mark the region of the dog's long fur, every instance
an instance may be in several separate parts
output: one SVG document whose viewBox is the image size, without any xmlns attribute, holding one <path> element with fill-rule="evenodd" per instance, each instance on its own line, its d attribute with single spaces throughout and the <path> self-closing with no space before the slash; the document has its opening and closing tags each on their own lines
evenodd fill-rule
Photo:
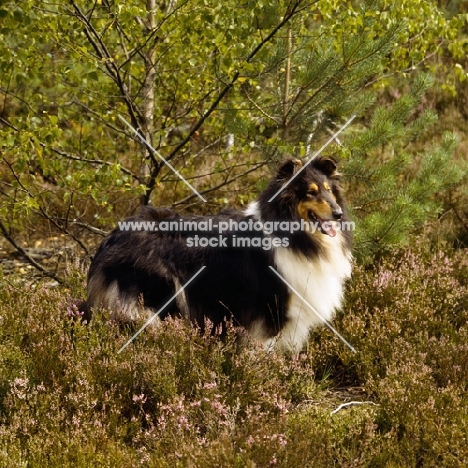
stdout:
<svg viewBox="0 0 468 468">
<path fill-rule="evenodd" d="M 235 232 L 223 233 L 227 238 L 227 247 L 189 247 L 187 241 L 196 234 L 206 237 L 218 237 L 218 232 L 193 232 L 122 231 L 117 228 L 101 244 L 90 267 L 88 278 L 88 297 L 83 306 L 85 317 L 90 318 L 91 308 L 112 308 L 114 318 L 132 321 L 143 311 L 155 313 L 205 264 L 205 269 L 160 315 L 161 319 L 168 315 L 183 315 L 203 328 L 206 317 L 216 326 L 223 326 L 227 320 L 245 328 L 252 338 L 261 340 L 267 348 L 291 349 L 298 352 L 306 342 L 311 328 L 330 318 L 342 304 L 344 281 L 351 275 L 351 235 L 350 231 L 319 230 L 314 233 L 301 231 L 291 234 L 279 231 L 269 235 L 264 232 Z M 312 221 L 322 226 L 325 221 L 348 220 L 334 160 L 327 158 L 317 158 L 294 178 L 288 186 L 270 203 L 269 199 L 294 176 L 301 166 L 300 160 L 287 160 L 264 192 L 244 211 L 226 211 L 214 216 L 183 218 L 188 220 L 220 222 L 224 220 L 245 221 Z M 288 246 L 277 246 L 270 249 L 231 247 L 234 237 L 283 237 L 288 236 Z M 171 210 L 145 207 L 139 215 L 127 221 L 153 221 L 157 224 L 182 218 Z M 315 314 L 268 266 L 275 268 L 320 315 Z"/>
</svg>

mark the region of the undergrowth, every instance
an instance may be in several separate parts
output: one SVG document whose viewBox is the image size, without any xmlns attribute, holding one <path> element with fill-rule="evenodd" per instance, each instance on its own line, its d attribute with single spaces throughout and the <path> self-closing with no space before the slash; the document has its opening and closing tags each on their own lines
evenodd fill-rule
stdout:
<svg viewBox="0 0 468 468">
<path fill-rule="evenodd" d="M 307 351 L 296 356 L 265 352 L 254 345 L 239 346 L 235 329 L 225 339 L 201 334 L 183 320 L 169 320 L 141 334 L 126 350 L 117 353 L 133 333 L 109 322 L 106 313 L 97 314 L 89 326 L 79 323 L 70 304 L 72 296 L 83 295 L 83 271 L 70 266 L 71 290 L 21 283 L 13 276 L 0 280 L 0 467 L 170 467 L 179 466 L 202 467 L 334 467 L 455 467 L 468 465 L 468 259 L 463 249 L 449 253 L 431 252 L 421 243 L 392 255 L 375 266 L 356 266 L 347 293 L 346 305 L 334 324 L 357 350 L 354 355 L 326 327 L 314 332 Z M 344 387 L 362 388 L 365 404 L 352 405 L 333 413 L 340 403 L 347 402 L 340 395 Z"/>
</svg>

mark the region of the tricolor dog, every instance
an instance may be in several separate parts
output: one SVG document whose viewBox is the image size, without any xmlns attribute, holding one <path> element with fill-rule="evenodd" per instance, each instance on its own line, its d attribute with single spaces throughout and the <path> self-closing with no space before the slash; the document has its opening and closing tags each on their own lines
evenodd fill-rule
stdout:
<svg viewBox="0 0 468 468">
<path fill-rule="evenodd" d="M 223 329 L 227 321 L 244 328 L 253 339 L 262 341 L 264 347 L 300 351 L 306 343 L 311 329 L 332 318 L 336 310 L 341 307 L 345 280 L 351 276 L 351 232 L 342 190 L 339 184 L 336 164 L 331 158 L 320 157 L 303 167 L 300 160 L 290 159 L 283 163 L 269 185 L 245 211 L 228 210 L 214 216 L 181 216 L 169 209 L 145 207 L 138 215 L 125 221 L 103 240 L 93 260 L 88 274 L 88 298 L 81 306 L 86 318 L 90 318 L 92 309 L 109 308 L 116 320 L 131 321 L 143 314 L 158 314 L 160 320 L 169 315 L 184 316 L 203 329 L 207 319 L 217 328 Z M 161 309 L 176 292 L 180 292 L 165 308 Z M 183 286 L 198 273 L 188 286 Z"/>
</svg>

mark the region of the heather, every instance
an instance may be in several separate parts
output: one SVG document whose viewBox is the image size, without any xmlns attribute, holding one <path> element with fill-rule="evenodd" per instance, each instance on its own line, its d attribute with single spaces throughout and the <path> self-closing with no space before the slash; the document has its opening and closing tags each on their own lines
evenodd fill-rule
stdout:
<svg viewBox="0 0 468 468">
<path fill-rule="evenodd" d="M 467 91 L 468 3 L 459 0 L 444 2 L 413 0 L 348 2 L 291 0 L 234 1 L 78 0 L 0 0 L 0 468 L 35 467 L 461 467 L 468 466 L 468 330 Z M 344 305 L 332 324 L 357 349 L 354 354 L 327 328 L 316 329 L 300 355 L 265 352 L 255 343 L 241 344 L 242 332 L 231 326 L 225 338 L 200 332 L 184 321 L 173 319 L 143 333 L 122 352 L 118 352 L 142 323 L 127 327 L 109 321 L 110 310 L 97 311 L 90 325 L 83 324 L 72 301 L 86 298 L 85 278 L 92 257 L 105 234 L 144 205 L 175 208 L 182 215 L 215 214 L 225 208 L 244 209 L 265 187 L 281 160 L 292 157 L 308 161 L 319 150 L 338 161 L 351 219 L 355 223 L 353 276 L 347 285 Z"/>
<path fill-rule="evenodd" d="M 420 240 L 410 248 L 390 254 L 374 265 L 357 265 L 347 291 L 346 305 L 333 324 L 357 348 L 355 355 L 326 328 L 316 330 L 306 350 L 298 356 L 264 351 L 254 344 L 239 344 L 239 330 L 231 329 L 226 338 L 201 333 L 182 320 L 168 320 L 152 330 L 147 330 L 121 353 L 117 352 L 135 331 L 109 322 L 107 311 L 101 311 L 89 325 L 82 325 L 70 303 L 71 295 L 84 294 L 84 270 L 76 263 L 70 263 L 67 274 L 71 289 L 52 287 L 46 281 L 21 283 L 22 279 L 13 275 L 2 279 L 0 293 L 0 465 L 5 467 L 184 466 L 243 466 L 444 467 L 467 465 L 468 399 L 466 395 L 468 380 L 468 259 L 464 250 L 432 249 Z M 340 403 L 361 402 L 339 408 Z"/>
</svg>

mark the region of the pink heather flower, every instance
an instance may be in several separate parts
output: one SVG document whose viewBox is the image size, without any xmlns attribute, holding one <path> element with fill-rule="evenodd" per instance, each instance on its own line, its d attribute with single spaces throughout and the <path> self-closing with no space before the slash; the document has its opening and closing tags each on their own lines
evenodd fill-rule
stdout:
<svg viewBox="0 0 468 468">
<path fill-rule="evenodd" d="M 13 382 L 11 384 L 11 390 L 14 395 L 18 398 L 21 399 L 25 399 L 27 395 L 29 383 L 29 379 L 27 378 L 21 379 L 23 378 L 15 378 Z"/>
<path fill-rule="evenodd" d="M 184 416 L 180 416 L 178 419 L 178 428 L 181 429 L 189 430 L 190 428 L 190 424 L 188 419 Z"/>
<path fill-rule="evenodd" d="M 212 382 L 210 383 L 206 383 L 203 385 L 203 389 L 211 389 L 217 387 L 217 383 L 216 382 Z"/>
<path fill-rule="evenodd" d="M 383 289 L 386 289 L 391 282 L 393 274 L 390 271 L 386 270 L 386 271 L 379 272 L 381 273 L 374 279 L 374 283 L 373 285 L 375 289 L 376 287 L 377 292 L 382 292 Z"/>
<path fill-rule="evenodd" d="M 84 313 L 80 311 L 79 310 L 76 304 L 73 303 L 68 305 L 66 311 L 67 311 L 67 315 L 71 318 L 75 317 L 79 317 L 83 315 Z"/>
<path fill-rule="evenodd" d="M 140 394 L 142 395 L 133 395 L 132 400 L 132 401 L 138 404 L 143 404 L 146 402 L 147 398 L 144 394 Z"/>
</svg>

